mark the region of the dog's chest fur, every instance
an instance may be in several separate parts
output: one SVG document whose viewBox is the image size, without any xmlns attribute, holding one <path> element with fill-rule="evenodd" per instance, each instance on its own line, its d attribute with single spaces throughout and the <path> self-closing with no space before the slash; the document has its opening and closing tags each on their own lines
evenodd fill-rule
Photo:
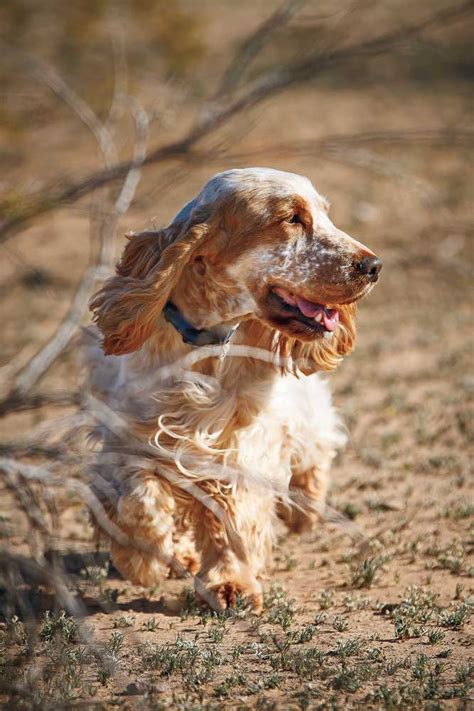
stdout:
<svg viewBox="0 0 474 711">
<path fill-rule="evenodd" d="M 291 375 L 277 376 L 270 387 L 267 400 L 255 418 L 254 423 L 234 432 L 235 448 L 239 465 L 246 470 L 254 472 L 258 477 L 270 481 L 280 494 L 284 496 L 295 468 L 305 471 L 319 465 L 330 451 L 334 452 L 345 443 L 345 436 L 336 413 L 332 405 L 330 392 L 326 383 L 318 374 L 298 377 Z"/>
<path fill-rule="evenodd" d="M 345 440 L 338 418 L 332 406 L 330 392 L 325 380 L 317 374 L 306 376 L 282 375 L 261 364 L 249 370 L 243 359 L 230 359 L 228 364 L 203 367 L 204 373 L 187 371 L 163 381 L 160 375 L 164 362 L 151 350 L 119 358 L 103 356 L 99 348 L 92 348 L 89 353 L 93 389 L 116 411 L 121 412 L 130 422 L 136 433 L 150 441 L 156 452 L 156 459 L 170 465 L 177 452 L 189 473 L 197 478 L 213 478 L 239 485 L 266 486 L 283 498 L 287 495 L 290 479 L 295 467 L 304 471 L 316 466 L 343 445 Z"/>
</svg>

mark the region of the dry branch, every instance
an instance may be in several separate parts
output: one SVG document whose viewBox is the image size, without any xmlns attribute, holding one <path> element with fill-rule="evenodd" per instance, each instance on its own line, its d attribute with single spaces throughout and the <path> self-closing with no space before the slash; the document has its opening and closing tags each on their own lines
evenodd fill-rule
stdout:
<svg viewBox="0 0 474 711">
<path fill-rule="evenodd" d="M 297 11 L 305 4 L 306 0 L 285 0 L 275 11 L 272 15 L 265 20 L 239 47 L 223 76 L 221 82 L 214 98 L 214 100 L 218 101 L 232 93 L 237 87 L 240 79 L 243 75 L 250 64 L 262 49 L 267 41 L 275 34 L 275 32 L 285 26 Z"/>
<path fill-rule="evenodd" d="M 86 270 L 76 291 L 67 315 L 58 327 L 54 335 L 28 363 L 15 378 L 14 383 L 6 397 L 0 403 L 0 415 L 6 412 L 9 403 L 14 405 L 18 403 L 44 375 L 70 343 L 76 334 L 87 309 L 90 296 L 97 281 L 108 276 L 114 254 L 117 219 L 127 211 L 132 201 L 140 179 L 140 168 L 145 158 L 149 122 L 148 115 L 138 103 L 130 100 L 136 125 L 136 137 L 132 167 L 127 171 L 123 185 L 111 212 L 106 213 L 105 218 L 101 226 L 101 247 L 97 263 Z"/>
<path fill-rule="evenodd" d="M 68 313 L 54 335 L 20 373 L 17 377 L 14 388 L 9 397 L 28 392 L 41 378 L 67 346 L 77 331 L 87 307 L 90 294 L 98 275 L 97 268 L 93 267 L 87 270 L 77 289 Z"/>
<path fill-rule="evenodd" d="M 229 122 L 235 116 L 290 87 L 312 79 L 326 70 L 356 58 L 379 56 L 396 50 L 426 30 L 446 25 L 464 18 L 474 10 L 474 2 L 470 0 L 460 5 L 442 10 L 417 23 L 388 32 L 376 38 L 323 53 L 317 51 L 303 60 L 293 62 L 285 67 L 265 72 L 239 97 L 226 106 L 217 109 L 195 125 L 183 138 L 152 150 L 143 161 L 125 161 L 91 175 L 76 183 L 72 183 L 62 188 L 27 196 L 23 204 L 0 222 L 0 244 L 22 228 L 33 218 L 53 211 L 67 204 L 73 203 L 104 186 L 124 178 L 133 169 L 187 156 L 199 141 Z"/>
<path fill-rule="evenodd" d="M 110 167 L 118 161 L 118 154 L 112 137 L 106 125 L 102 123 L 89 104 L 72 89 L 53 68 L 31 55 L 17 49 L 0 40 L 0 48 L 4 56 L 24 66 L 29 73 L 41 83 L 45 85 L 73 111 L 90 131 L 96 140 L 103 156 L 106 167 Z"/>
<path fill-rule="evenodd" d="M 78 405 L 80 401 L 80 394 L 76 392 L 62 391 L 48 392 L 25 393 L 13 392 L 6 398 L 0 402 L 0 418 L 11 413 L 38 409 L 47 406 L 63 406 Z"/>
<path fill-rule="evenodd" d="M 349 148 L 359 148 L 366 146 L 390 145 L 395 146 L 424 146 L 435 147 L 458 146 L 469 146 L 474 144 L 474 131 L 463 129 L 449 128 L 451 129 L 423 129 L 388 131 L 376 131 L 347 134 L 337 134 L 327 135 L 320 138 L 274 144 L 252 146 L 242 151 L 230 152 L 213 151 L 212 153 L 192 151 L 192 162 L 220 163 L 224 160 L 232 162 L 240 162 L 256 156 L 262 157 L 267 155 L 290 156 L 300 155 L 307 156 L 330 154 L 337 152 L 343 152 Z"/>
</svg>

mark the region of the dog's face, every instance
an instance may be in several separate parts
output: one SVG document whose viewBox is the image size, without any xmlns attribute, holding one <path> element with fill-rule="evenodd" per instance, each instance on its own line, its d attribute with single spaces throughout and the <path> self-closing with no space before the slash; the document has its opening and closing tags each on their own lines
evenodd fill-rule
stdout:
<svg viewBox="0 0 474 711">
<path fill-rule="evenodd" d="M 349 310 L 345 307 L 354 303 L 370 291 L 377 280 L 382 262 L 369 249 L 334 226 L 328 216 L 328 205 L 305 177 L 269 169 L 244 169 L 225 172 L 215 177 L 206 187 L 200 197 L 203 203 L 218 205 L 218 218 L 211 235 L 194 254 L 187 271 L 188 290 L 176 289 L 174 297 L 189 319 L 200 327 L 210 327 L 234 318 L 253 316 L 287 336 L 303 341 L 319 339 L 336 331 Z M 192 292 L 191 302 L 186 296 Z"/>
<path fill-rule="evenodd" d="M 264 327 L 278 330 L 281 342 L 286 340 L 285 352 L 293 352 L 296 344 L 314 344 L 312 357 L 321 367 L 332 368 L 344 354 L 352 349 L 355 337 L 355 303 L 370 290 L 378 278 L 381 262 L 369 249 L 335 227 L 327 216 L 327 205 L 307 178 L 266 168 L 228 170 L 212 178 L 198 196 L 182 209 L 166 229 L 134 235 L 124 252 L 116 274 L 91 301 L 95 319 L 104 336 L 105 353 L 123 354 L 139 349 L 155 330 L 166 302 L 171 300 L 191 325 L 198 329 L 211 329 L 243 319 L 255 319 Z"/>
</svg>

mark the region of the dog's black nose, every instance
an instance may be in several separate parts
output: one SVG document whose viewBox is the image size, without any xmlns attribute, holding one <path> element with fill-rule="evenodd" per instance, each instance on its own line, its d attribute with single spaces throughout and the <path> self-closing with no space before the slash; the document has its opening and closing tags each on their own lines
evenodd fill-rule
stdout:
<svg viewBox="0 0 474 711">
<path fill-rule="evenodd" d="M 381 259 L 375 256 L 370 256 L 365 258 L 358 262 L 357 266 L 360 272 L 368 277 L 369 281 L 374 282 L 378 281 L 379 274 L 383 263 Z"/>
</svg>

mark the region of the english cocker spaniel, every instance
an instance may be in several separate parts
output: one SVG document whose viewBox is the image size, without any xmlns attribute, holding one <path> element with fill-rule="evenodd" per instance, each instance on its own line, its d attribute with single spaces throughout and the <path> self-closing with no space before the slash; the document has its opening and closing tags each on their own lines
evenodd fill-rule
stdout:
<svg viewBox="0 0 474 711">
<path fill-rule="evenodd" d="M 328 205 L 306 177 L 267 168 L 228 169 L 212 178 L 165 228 L 131 235 L 115 273 L 90 302 L 95 322 L 103 337 L 101 347 L 89 348 L 89 370 L 93 393 L 120 419 L 135 445 L 111 427 L 102 426 L 93 486 L 113 528 L 108 530 L 113 562 L 123 576 L 140 585 L 151 586 L 171 571 L 194 573 L 197 597 L 218 610 L 234 604 L 237 594 L 245 597 L 258 611 L 262 605 L 262 583 L 271 560 L 276 517 L 283 518 L 290 530 L 300 531 L 313 526 L 324 503 L 329 465 L 345 439 L 326 384 L 317 373 L 333 369 L 354 346 L 356 302 L 368 293 L 378 279 L 382 262 L 371 250 L 334 226 L 328 216 Z"/>
</svg>

